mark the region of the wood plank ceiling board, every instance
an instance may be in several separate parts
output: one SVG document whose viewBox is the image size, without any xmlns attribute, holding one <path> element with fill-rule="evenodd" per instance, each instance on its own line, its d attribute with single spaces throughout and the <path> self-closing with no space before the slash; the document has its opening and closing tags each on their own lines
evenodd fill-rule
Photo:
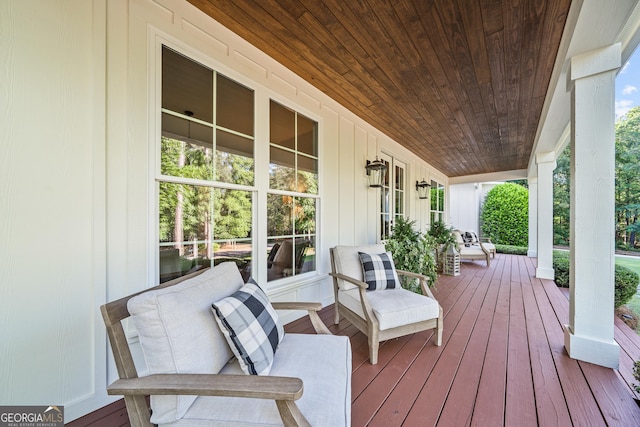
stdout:
<svg viewBox="0 0 640 427">
<path fill-rule="evenodd" d="M 187 0 L 193 5 L 296 73 L 339 103 L 450 177 L 526 169 L 571 0 L 353 0 Z"/>
</svg>

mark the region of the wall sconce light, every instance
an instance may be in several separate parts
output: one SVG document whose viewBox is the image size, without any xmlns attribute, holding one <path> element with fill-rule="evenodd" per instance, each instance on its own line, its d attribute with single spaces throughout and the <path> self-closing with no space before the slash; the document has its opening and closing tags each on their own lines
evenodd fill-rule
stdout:
<svg viewBox="0 0 640 427">
<path fill-rule="evenodd" d="M 416 181 L 416 190 L 418 194 L 419 199 L 428 199 L 429 188 L 432 186 L 423 179 L 421 182 Z"/>
<path fill-rule="evenodd" d="M 367 160 L 366 167 L 366 173 L 369 179 L 369 187 L 376 188 L 383 186 L 386 169 L 385 163 L 379 160 L 376 155 L 376 160 L 372 161 Z"/>
</svg>

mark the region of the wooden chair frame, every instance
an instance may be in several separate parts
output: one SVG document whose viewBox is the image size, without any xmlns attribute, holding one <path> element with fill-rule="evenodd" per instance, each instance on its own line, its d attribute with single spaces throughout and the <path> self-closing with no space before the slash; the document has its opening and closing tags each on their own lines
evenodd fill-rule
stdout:
<svg viewBox="0 0 640 427">
<path fill-rule="evenodd" d="M 434 339 L 437 346 L 442 345 L 443 319 L 443 311 L 440 305 L 438 318 L 431 319 L 384 330 L 380 330 L 378 320 L 368 300 L 367 293 L 368 285 L 364 282 L 336 272 L 336 268 L 333 247 L 330 251 L 332 271 L 329 275 L 333 278 L 335 302 L 335 314 L 334 323 L 339 324 L 341 314 L 368 338 L 370 364 L 375 365 L 378 361 L 379 342 L 434 328 L 436 332 Z M 364 318 L 339 302 L 338 293 L 340 292 L 338 280 L 343 280 L 358 287 Z M 423 294 L 435 300 L 434 296 L 428 286 L 428 277 L 423 275 L 401 270 L 396 270 L 398 275 L 418 279 Z"/>
<path fill-rule="evenodd" d="M 294 402 L 303 395 L 303 382 L 300 378 L 245 375 L 198 374 L 156 374 L 139 378 L 122 322 L 130 316 L 126 303 L 134 296 L 153 290 L 168 287 L 200 274 L 207 269 L 196 272 L 106 304 L 100 307 L 109 338 L 117 369 L 120 378 L 106 388 L 109 395 L 123 395 L 130 421 L 132 427 L 152 427 L 150 420 L 151 412 L 146 398 L 151 395 L 188 395 L 242 397 L 275 400 L 284 426 L 306 426 L 310 425 Z M 317 313 L 323 306 L 319 303 L 293 302 L 272 302 L 273 307 L 277 310 L 307 310 L 316 332 L 320 334 L 331 334 L 320 318 Z"/>
</svg>

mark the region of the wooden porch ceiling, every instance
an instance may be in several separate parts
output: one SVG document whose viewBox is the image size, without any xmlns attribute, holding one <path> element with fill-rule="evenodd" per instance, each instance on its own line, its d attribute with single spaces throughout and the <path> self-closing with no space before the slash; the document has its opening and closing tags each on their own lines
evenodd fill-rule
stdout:
<svg viewBox="0 0 640 427">
<path fill-rule="evenodd" d="M 391 0 L 361 0 L 355 1 L 319 0 L 187 0 L 192 4 L 290 69 L 372 125 L 450 177 L 523 169 L 527 167 L 543 105 L 571 0 Z"/>
</svg>

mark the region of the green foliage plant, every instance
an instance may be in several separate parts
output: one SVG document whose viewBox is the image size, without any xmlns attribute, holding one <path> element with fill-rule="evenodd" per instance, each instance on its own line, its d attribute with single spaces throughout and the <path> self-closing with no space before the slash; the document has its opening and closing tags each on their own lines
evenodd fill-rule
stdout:
<svg viewBox="0 0 640 427">
<path fill-rule="evenodd" d="M 626 303 L 636 294 L 638 285 L 639 278 L 637 274 L 629 269 L 619 265 L 615 265 L 615 306 L 616 308 Z"/>
<path fill-rule="evenodd" d="M 443 221 L 437 220 L 431 224 L 427 234 L 432 237 L 435 242 L 437 267 L 437 271 L 443 271 L 444 258 L 447 250 L 451 245 L 456 245 L 456 238 L 451 227 L 447 227 Z"/>
<path fill-rule="evenodd" d="M 518 255 L 527 255 L 528 251 L 528 247 L 523 246 L 503 245 L 497 244 L 496 246 L 495 244 L 496 250 L 496 252 L 500 253 Z"/>
<path fill-rule="evenodd" d="M 402 217 L 397 218 L 393 227 L 391 236 L 387 239 L 385 246 L 386 250 L 391 252 L 395 265 L 397 269 L 422 274 L 429 278 L 429 287 L 433 287 L 437 279 L 436 267 L 434 253 L 436 243 L 432 237 L 414 229 L 415 221 L 409 221 Z M 402 286 L 405 288 L 417 293 L 421 293 L 419 283 L 415 280 L 410 280 L 403 278 Z"/>
<path fill-rule="evenodd" d="M 556 161 L 557 165 L 553 175 L 553 244 L 558 245 L 569 246 L 570 224 L 570 160 L 571 148 L 569 144 Z"/>
<path fill-rule="evenodd" d="M 640 360 L 639 360 L 634 363 L 633 374 L 634 378 L 638 381 L 640 381 Z M 634 386 L 636 393 L 640 393 L 640 385 L 636 383 Z"/>
<path fill-rule="evenodd" d="M 615 145 L 616 149 L 615 178 L 616 230 L 616 239 L 618 244 L 631 248 L 636 246 L 637 237 L 640 231 L 640 169 L 638 165 L 640 161 L 640 107 L 634 107 L 615 123 Z"/>
<path fill-rule="evenodd" d="M 639 277 L 636 273 L 625 267 L 620 265 L 615 265 L 614 281 L 615 285 L 614 309 L 626 303 L 634 296 L 637 291 Z M 564 251 L 554 251 L 553 258 L 553 267 L 555 271 L 555 281 L 557 286 L 568 288 L 570 281 L 569 253 Z"/>
<path fill-rule="evenodd" d="M 494 244 L 499 244 L 521 246 L 528 246 L 528 190 L 520 185 L 512 183 L 505 183 L 496 186 L 488 192 L 483 205 L 481 213 L 482 231 L 485 236 L 490 238 Z"/>
<path fill-rule="evenodd" d="M 435 221 L 431 224 L 427 234 L 432 237 L 438 245 L 442 246 L 446 249 L 452 244 L 456 244 L 456 239 L 453 233 L 452 228 L 446 226 L 446 225 L 443 221 L 437 220 L 439 221 Z"/>
</svg>

